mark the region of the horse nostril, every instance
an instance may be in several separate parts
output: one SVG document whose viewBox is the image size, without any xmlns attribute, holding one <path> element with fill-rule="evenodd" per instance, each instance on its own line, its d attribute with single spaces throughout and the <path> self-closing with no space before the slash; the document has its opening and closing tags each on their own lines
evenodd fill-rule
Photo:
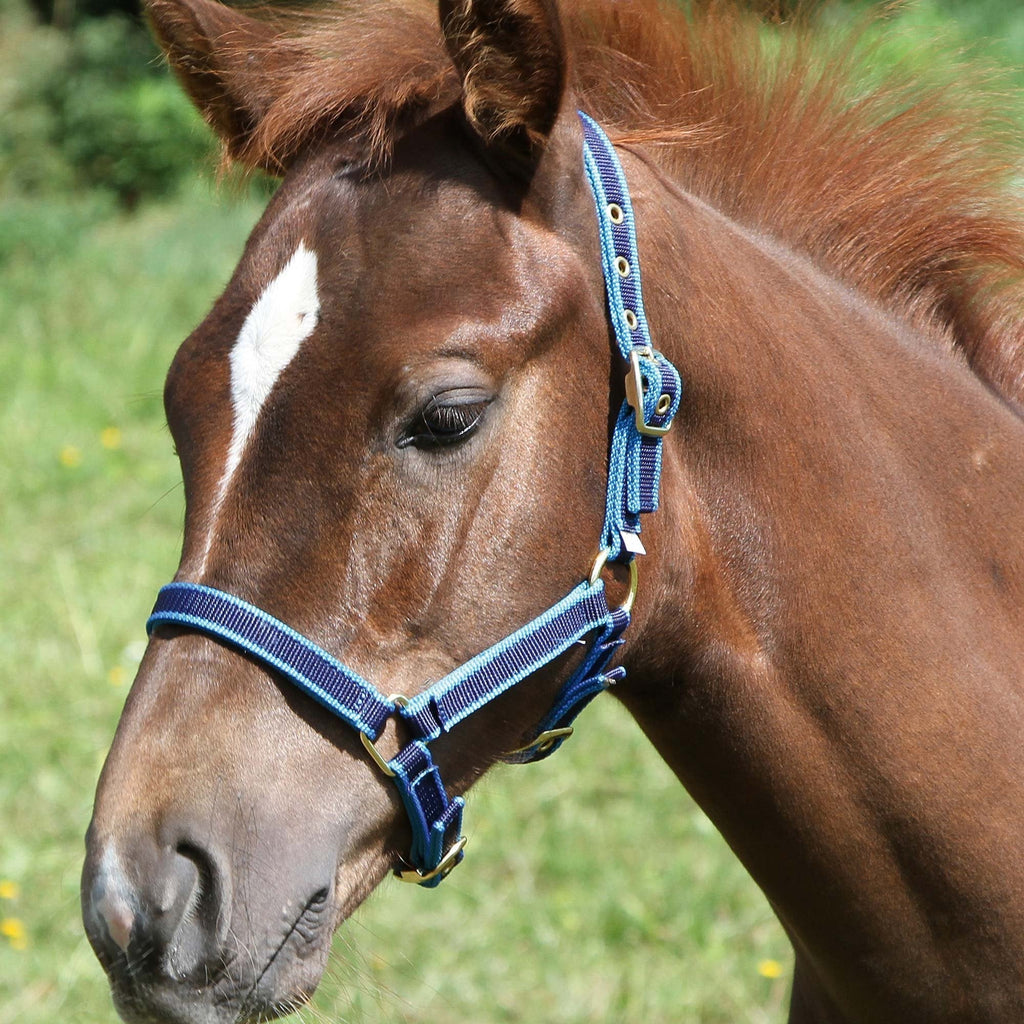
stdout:
<svg viewBox="0 0 1024 1024">
<path fill-rule="evenodd" d="M 119 960 L 133 965 L 132 970 L 156 970 L 182 979 L 217 959 L 222 940 L 224 882 L 212 856 L 191 841 L 160 847 L 148 840 L 120 848 L 109 847 L 93 871 L 88 868 L 84 903 L 87 931 L 103 962 L 115 965 Z M 131 879 L 121 864 L 131 865 Z"/>
<path fill-rule="evenodd" d="M 202 904 L 208 904 L 214 889 L 214 875 L 210 858 L 197 846 L 189 842 L 179 842 L 175 848 L 175 864 L 179 875 L 191 876 L 190 899 L 185 911 L 195 911 Z"/>
<path fill-rule="evenodd" d="M 210 852 L 191 842 L 183 841 L 176 846 L 175 851 L 181 871 L 185 871 L 185 864 L 192 873 L 192 883 L 189 893 L 189 899 L 184 908 L 184 916 L 210 937 L 218 939 L 223 938 L 219 933 L 224 921 L 226 872 Z"/>
</svg>

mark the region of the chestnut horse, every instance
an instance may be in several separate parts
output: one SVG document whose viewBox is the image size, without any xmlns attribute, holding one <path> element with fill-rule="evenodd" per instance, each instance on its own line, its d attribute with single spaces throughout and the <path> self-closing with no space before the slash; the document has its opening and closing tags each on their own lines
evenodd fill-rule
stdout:
<svg viewBox="0 0 1024 1024">
<path fill-rule="evenodd" d="M 677 367 L 685 391 L 662 451 L 660 510 L 644 519 L 645 561 L 629 629 L 603 675 L 763 889 L 796 948 L 791 1022 L 1024 1021 L 1024 235 L 1011 151 L 982 101 L 910 81 L 865 85 L 854 45 L 820 43 L 807 25 L 776 36 L 714 2 L 690 10 L 617 0 L 441 0 L 440 14 L 414 0 L 357 3 L 341 11 L 256 17 L 206 0 L 149 0 L 148 15 L 176 73 L 234 161 L 284 177 L 225 291 L 173 360 L 164 397 L 187 492 L 184 549 L 177 577 L 295 629 L 301 643 L 390 694 L 379 723 L 353 728 L 254 654 L 200 630 L 157 621 L 99 783 L 82 887 L 85 924 L 125 1020 L 143 1022 L 263 1021 L 297 1007 L 317 986 L 335 929 L 408 852 L 415 828 L 387 769 L 407 748 L 416 695 L 574 591 L 595 563 L 627 364 L 615 347 L 593 187 L 584 168 L 582 108 L 610 134 L 631 194 L 651 342 Z M 535 730 L 584 656 L 574 644 L 431 743 L 445 809 L 506 752 L 538 745 Z M 598 562 L 588 588 L 621 602 L 622 571 Z M 640 539 L 628 529 L 610 563 L 629 565 Z M 444 871 L 462 855 L 445 841 Z"/>
</svg>

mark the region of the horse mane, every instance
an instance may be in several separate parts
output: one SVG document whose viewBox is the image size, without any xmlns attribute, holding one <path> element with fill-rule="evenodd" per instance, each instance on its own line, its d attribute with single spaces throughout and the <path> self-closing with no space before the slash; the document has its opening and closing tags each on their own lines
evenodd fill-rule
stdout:
<svg viewBox="0 0 1024 1024">
<path fill-rule="evenodd" d="M 945 51 L 919 58 L 913 68 L 879 74 L 869 57 L 880 36 L 868 22 L 843 31 L 807 15 L 777 29 L 721 0 L 697 0 L 688 10 L 670 0 L 570 0 L 561 7 L 576 98 L 619 143 L 642 145 L 675 181 L 747 227 L 773 235 L 965 356 L 975 372 L 1003 396 L 1024 406 L 1024 211 L 1019 127 L 999 113 L 1006 99 L 993 90 L 989 71 L 968 68 Z M 337 11 L 281 15 L 286 53 L 276 53 L 276 99 L 260 123 L 247 150 L 253 164 L 284 163 L 302 147 L 342 125 L 360 134 L 373 157 L 384 159 L 394 138 L 410 120 L 457 99 L 460 88 L 439 32 L 436 4 L 430 0 L 355 0 Z"/>
</svg>

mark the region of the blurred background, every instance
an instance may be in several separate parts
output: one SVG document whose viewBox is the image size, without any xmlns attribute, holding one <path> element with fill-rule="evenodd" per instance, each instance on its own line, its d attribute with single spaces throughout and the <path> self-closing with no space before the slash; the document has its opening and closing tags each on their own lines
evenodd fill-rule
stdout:
<svg viewBox="0 0 1024 1024">
<path fill-rule="evenodd" d="M 175 349 L 221 291 L 273 185 L 265 180 L 217 182 L 218 149 L 170 77 L 130 0 L 0 0 L 0 1024 L 98 1024 L 115 1021 L 104 979 L 81 930 L 78 905 L 79 869 L 95 781 L 143 647 L 144 622 L 156 590 L 174 572 L 181 534 L 182 494 L 161 402 L 162 377 Z M 338 935 L 330 974 L 302 1020 L 358 1022 L 684 1022 L 782 1022 L 792 963 L 787 945 L 765 902 L 711 827 L 611 700 L 601 700 L 581 720 L 578 734 L 552 762 L 497 772 L 472 793 L 466 816 L 472 841 L 467 862 L 436 893 L 388 883 Z M 923 0 L 884 23 L 886 60 L 912 60 L 920 42 L 936 40 L 1006 68 L 1007 103 L 1024 111 L 1024 6 L 1020 0 Z M 835 4 L 833 19 L 853 18 L 867 4 Z M 750 0 L 771 14 L 786 14 L 786 0 Z"/>
</svg>

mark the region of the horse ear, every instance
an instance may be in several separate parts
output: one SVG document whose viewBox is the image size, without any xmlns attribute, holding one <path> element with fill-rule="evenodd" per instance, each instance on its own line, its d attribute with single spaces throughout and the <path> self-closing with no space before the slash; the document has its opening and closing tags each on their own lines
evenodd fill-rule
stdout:
<svg viewBox="0 0 1024 1024">
<path fill-rule="evenodd" d="M 486 144 L 517 149 L 525 156 L 534 157 L 552 129 L 560 107 L 566 79 L 566 55 L 557 11 L 551 0 L 440 0 L 440 20 L 445 43 L 462 83 L 463 106 L 470 125 Z"/>
<path fill-rule="evenodd" d="M 150 24 L 176 75 L 203 116 L 224 142 L 231 156 L 237 158 L 274 97 L 269 85 L 273 78 L 265 64 L 277 33 L 272 26 L 212 0 L 146 0 L 145 9 Z"/>
</svg>

